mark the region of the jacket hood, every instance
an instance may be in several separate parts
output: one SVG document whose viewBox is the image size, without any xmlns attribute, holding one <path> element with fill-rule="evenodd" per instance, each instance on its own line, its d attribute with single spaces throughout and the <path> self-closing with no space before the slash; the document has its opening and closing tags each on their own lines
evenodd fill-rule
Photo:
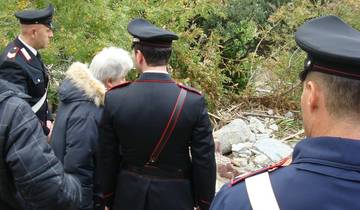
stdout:
<svg viewBox="0 0 360 210">
<path fill-rule="evenodd" d="M 61 86 L 59 92 L 61 102 L 67 103 L 77 101 L 92 101 L 95 105 L 99 107 L 103 105 L 105 96 L 106 89 L 104 85 L 93 76 L 87 66 L 88 65 L 78 62 L 74 62 L 69 68 L 66 73 L 66 78 Z"/>
<path fill-rule="evenodd" d="M 31 98 L 30 96 L 22 92 L 20 88 L 16 85 L 5 80 L 1 79 L 0 80 L 0 102 L 1 102 L 8 97 L 12 96 L 16 96 L 25 100 Z"/>
</svg>

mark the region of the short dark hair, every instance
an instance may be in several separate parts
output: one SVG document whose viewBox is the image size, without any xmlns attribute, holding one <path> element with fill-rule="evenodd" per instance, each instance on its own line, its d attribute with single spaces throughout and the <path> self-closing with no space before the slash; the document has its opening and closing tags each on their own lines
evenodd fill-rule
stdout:
<svg viewBox="0 0 360 210">
<path fill-rule="evenodd" d="M 160 66 L 167 65 L 169 61 L 171 55 L 172 49 L 170 48 L 158 48 L 147 46 L 146 46 L 139 44 L 135 44 L 137 43 L 133 44 L 133 49 L 141 51 L 146 61 L 149 66 Z"/>
<path fill-rule="evenodd" d="M 325 94 L 326 100 L 325 104 L 330 114 L 334 116 L 339 118 L 344 117 L 360 117 L 360 80 L 352 79 L 334 75 L 327 74 L 319 72 L 311 72 L 311 74 L 315 73 L 320 80 L 320 84 L 325 90 Z"/>
</svg>

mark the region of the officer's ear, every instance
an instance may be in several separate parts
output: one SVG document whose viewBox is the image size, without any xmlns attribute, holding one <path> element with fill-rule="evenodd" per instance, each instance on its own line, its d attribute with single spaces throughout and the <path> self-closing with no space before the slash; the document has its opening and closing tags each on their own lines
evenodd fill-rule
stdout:
<svg viewBox="0 0 360 210">
<path fill-rule="evenodd" d="M 38 31 L 37 27 L 33 26 L 32 28 L 31 26 L 30 33 L 32 38 L 35 39 L 36 39 L 36 38 Z"/>
<path fill-rule="evenodd" d="M 138 64 L 143 65 L 145 61 L 145 59 L 142 52 L 140 50 L 136 49 L 135 50 L 135 60 Z"/>
<path fill-rule="evenodd" d="M 319 85 L 313 80 L 306 80 L 304 83 L 304 100 L 305 106 L 309 106 L 308 107 L 311 112 L 315 111 L 319 108 L 321 101 L 321 90 Z"/>
</svg>

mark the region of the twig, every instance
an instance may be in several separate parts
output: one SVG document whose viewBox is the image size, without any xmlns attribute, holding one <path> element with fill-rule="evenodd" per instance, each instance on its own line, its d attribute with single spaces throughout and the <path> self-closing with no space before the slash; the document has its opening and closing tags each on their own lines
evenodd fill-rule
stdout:
<svg viewBox="0 0 360 210">
<path fill-rule="evenodd" d="M 284 92 L 283 92 L 278 96 L 285 96 L 286 95 L 295 89 L 302 85 L 302 82 L 300 81 L 293 86 Z"/>
<path fill-rule="evenodd" d="M 289 60 L 288 64 L 288 68 L 290 68 L 292 63 L 292 58 L 293 60 L 294 55 L 298 54 L 296 53 L 302 48 L 298 47 L 297 48 L 292 54 Z"/>
<path fill-rule="evenodd" d="M 282 139 L 279 141 L 286 141 L 295 137 L 304 133 L 304 129 L 303 129 L 298 132 L 289 136 Z"/>
<path fill-rule="evenodd" d="M 219 120 L 222 120 L 220 117 L 213 114 L 209 112 L 208 113 L 210 116 L 215 118 Z"/>
<path fill-rule="evenodd" d="M 251 60 L 250 71 L 251 75 L 249 80 L 251 80 L 253 76 L 254 75 L 253 70 L 254 59 L 260 46 L 263 41 L 270 33 L 279 23 L 279 22 L 277 23 L 267 31 L 266 31 L 264 35 L 257 44 L 257 45 L 253 53 L 252 59 Z"/>
<path fill-rule="evenodd" d="M 264 117 L 279 119 L 283 119 L 286 117 L 278 116 L 270 115 L 255 113 L 243 112 L 243 115 L 248 116 Z"/>
</svg>

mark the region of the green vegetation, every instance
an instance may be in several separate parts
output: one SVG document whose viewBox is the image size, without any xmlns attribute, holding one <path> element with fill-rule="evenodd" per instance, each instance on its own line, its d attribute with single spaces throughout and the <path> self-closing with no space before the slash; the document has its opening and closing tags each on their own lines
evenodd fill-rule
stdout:
<svg viewBox="0 0 360 210">
<path fill-rule="evenodd" d="M 54 18 L 55 26 L 55 36 L 49 48 L 42 51 L 45 63 L 51 65 L 52 85 L 50 96 L 51 101 L 56 104 L 57 99 L 56 89 L 63 78 L 63 73 L 73 61 L 90 62 L 93 56 L 104 47 L 111 46 L 118 46 L 129 50 L 131 39 L 126 30 L 127 24 L 130 20 L 136 17 L 142 17 L 157 25 L 178 33 L 181 37 L 174 45 L 174 53 L 170 64 L 173 76 L 179 81 L 199 89 L 205 92 L 211 109 L 234 103 L 245 98 L 267 106 L 297 109 L 298 96 L 297 75 L 302 66 L 303 53 L 297 48 L 293 38 L 296 28 L 308 19 L 322 15 L 331 14 L 338 15 L 351 24 L 355 28 L 360 29 L 360 16 L 353 14 L 360 14 L 360 2 L 356 0 L 141 0 L 137 1 L 127 0 L 50 0 L 0 0 L 0 31 L 3 36 L 0 37 L 0 50 L 19 33 L 18 23 L 13 12 L 28 8 L 39 8 L 44 7 L 50 2 L 56 7 L 56 13 Z M 253 77 L 260 71 L 271 72 L 275 79 L 269 84 L 276 92 L 266 97 L 254 97 Z M 134 78 L 135 72 L 130 76 Z"/>
</svg>

